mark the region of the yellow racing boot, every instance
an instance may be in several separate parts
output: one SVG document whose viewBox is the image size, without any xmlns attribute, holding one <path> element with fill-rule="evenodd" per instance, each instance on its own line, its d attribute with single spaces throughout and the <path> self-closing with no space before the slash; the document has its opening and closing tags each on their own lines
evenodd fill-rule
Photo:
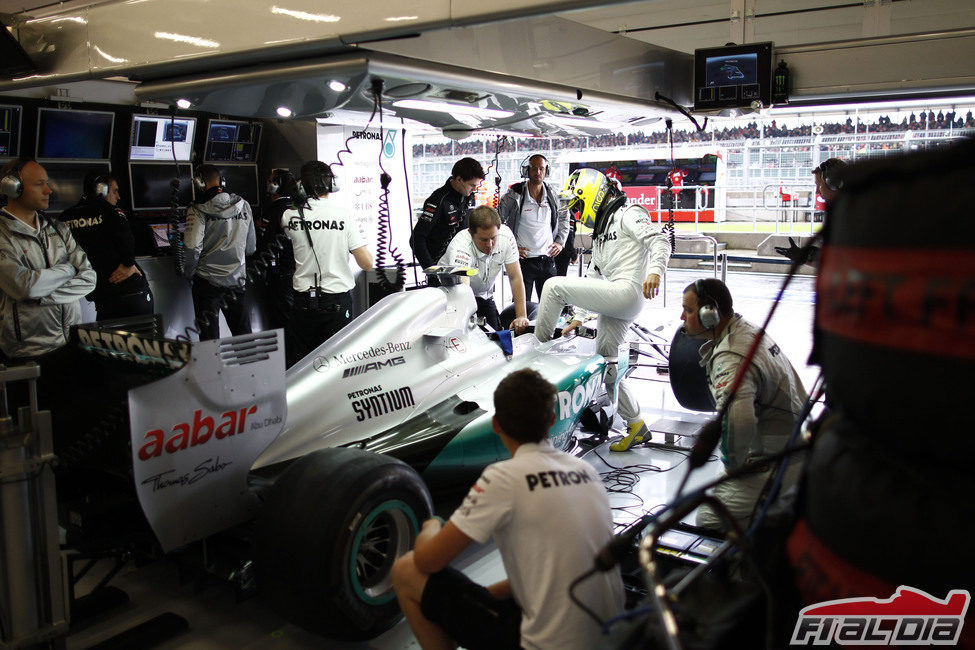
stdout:
<svg viewBox="0 0 975 650">
<path fill-rule="evenodd" d="M 624 437 L 610 445 L 610 449 L 615 452 L 623 452 L 628 450 L 631 446 L 641 444 L 650 440 L 652 436 L 642 419 L 627 424 L 627 433 Z"/>
</svg>

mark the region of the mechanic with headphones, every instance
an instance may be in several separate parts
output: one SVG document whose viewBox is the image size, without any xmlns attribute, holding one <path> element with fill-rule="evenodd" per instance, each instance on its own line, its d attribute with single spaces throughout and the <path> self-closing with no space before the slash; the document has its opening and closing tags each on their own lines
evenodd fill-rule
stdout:
<svg viewBox="0 0 975 650">
<path fill-rule="evenodd" d="M 530 299 L 534 286 L 540 299 L 544 282 L 557 274 L 555 259 L 565 246 L 569 230 L 568 211 L 561 207 L 556 193 L 545 181 L 551 170 L 547 159 L 542 153 L 526 156 L 521 165 L 521 174 L 524 181 L 512 185 L 499 202 L 498 211 L 503 223 L 514 233 L 517 242 L 526 300 Z"/>
<path fill-rule="evenodd" d="M 785 448 L 807 395 L 799 376 L 778 345 L 765 334 L 729 407 L 722 429 L 719 449 L 726 473 L 760 457 L 779 452 Z M 723 408 L 740 367 L 760 329 L 734 312 L 732 296 L 725 283 L 713 277 L 696 281 L 686 287 L 683 294 L 681 318 L 687 335 L 707 339 L 700 349 L 701 365 L 705 367 L 709 386 L 719 411 Z M 714 494 L 745 527 L 749 525 L 753 512 L 774 468 L 774 463 L 741 477 L 723 482 L 714 488 Z M 697 525 L 721 529 L 722 522 L 712 508 L 706 504 L 698 509 Z M 784 491 L 796 483 L 801 472 L 802 458 L 795 454 L 787 467 L 782 486 Z"/>
<path fill-rule="evenodd" d="M 96 276 L 83 249 L 77 244 L 68 227 L 42 213 L 48 206 L 52 190 L 46 171 L 39 163 L 29 160 L 15 160 L 6 164 L 0 172 L 0 190 L 7 198 L 7 204 L 0 212 L 0 355 L 5 363 L 32 359 L 66 344 L 70 326 L 81 323 L 81 310 L 78 299 L 95 289 Z"/>
<path fill-rule="evenodd" d="M 251 333 L 250 314 L 244 302 L 246 279 L 245 258 L 256 251 L 256 234 L 250 206 L 246 200 L 224 188 L 224 182 L 218 168 L 209 163 L 198 166 L 194 179 L 198 199 L 187 208 L 186 227 L 184 237 L 185 254 L 184 275 L 191 280 L 196 326 L 201 341 L 219 338 L 219 311 L 223 312 L 232 335 Z"/>
<path fill-rule="evenodd" d="M 593 229 L 593 250 L 587 277 L 558 277 L 549 279 L 544 285 L 535 328 L 535 336 L 543 342 L 551 339 L 564 306 L 572 305 L 578 309 L 563 335 L 577 328 L 588 315 L 584 310 L 590 310 L 599 316 L 596 342 L 597 352 L 608 361 L 604 381 L 610 394 L 617 389 L 617 363 L 619 348 L 629 327 L 643 309 L 644 300 L 656 297 L 671 251 L 670 240 L 651 220 L 649 212 L 640 205 L 627 205 L 626 194 L 599 170 L 584 168 L 571 173 L 562 195 L 569 211 L 580 211 L 582 224 Z M 625 436 L 610 447 L 614 451 L 625 451 L 632 445 L 647 441 L 651 437 L 642 418 L 636 397 L 621 377 L 618 388 L 618 412 L 628 425 Z"/>
<path fill-rule="evenodd" d="M 299 207 L 284 211 L 280 224 L 291 240 L 296 268 L 293 278 L 294 310 L 286 334 L 286 358 L 289 367 L 306 356 L 352 320 L 352 291 L 355 281 L 349 259 L 350 253 L 361 270 L 373 269 L 373 258 L 355 220 L 332 194 L 339 190 L 338 182 L 329 165 L 320 161 L 314 160 L 305 163 L 300 169 Z"/>
<path fill-rule="evenodd" d="M 837 158 L 829 158 L 811 171 L 815 178 L 816 194 L 815 208 L 819 211 L 825 210 L 834 200 L 843 187 L 843 175 L 849 166 L 845 161 Z M 789 238 L 790 247 L 774 247 L 775 251 L 793 261 L 800 260 L 800 264 L 814 264 L 818 259 L 819 247 L 813 246 L 803 249 L 790 236 Z"/>
<path fill-rule="evenodd" d="M 283 230 L 281 224 L 283 213 L 293 207 L 293 200 L 297 195 L 297 182 L 293 174 L 287 169 L 276 168 L 272 170 L 266 185 L 267 194 L 269 199 L 256 222 L 258 249 L 272 251 L 273 256 L 267 269 L 266 284 L 268 291 L 268 303 L 269 319 L 267 325 L 267 329 L 284 328 L 289 320 L 293 307 L 293 290 L 292 286 L 295 264 L 292 246 L 289 238 L 282 236 Z"/>
<path fill-rule="evenodd" d="M 136 263 L 134 237 L 124 211 L 117 205 L 120 197 L 118 179 L 110 174 L 91 172 L 84 179 L 84 194 L 78 203 L 62 212 L 60 220 L 71 228 L 72 233 L 78 243 L 85 251 L 97 275 L 97 284 L 92 296 L 98 320 L 154 313 L 154 300 L 146 277 Z"/>
<path fill-rule="evenodd" d="M 416 259 L 423 269 L 436 265 L 454 236 L 468 226 L 468 214 L 474 203 L 474 192 L 485 177 L 484 169 L 477 160 L 467 157 L 458 161 L 452 166 L 451 176 L 444 185 L 433 192 L 424 203 L 424 208 L 415 225 L 410 240 L 410 244 Z"/>
</svg>

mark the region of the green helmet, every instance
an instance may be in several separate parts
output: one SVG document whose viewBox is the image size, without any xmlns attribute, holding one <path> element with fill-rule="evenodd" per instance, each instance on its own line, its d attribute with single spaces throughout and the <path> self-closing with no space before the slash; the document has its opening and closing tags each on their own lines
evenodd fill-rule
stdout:
<svg viewBox="0 0 975 650">
<path fill-rule="evenodd" d="M 584 168 L 577 170 L 570 175 L 564 188 L 560 194 L 560 198 L 565 201 L 567 209 L 571 212 L 578 210 L 580 214 L 580 219 L 583 225 L 590 228 L 595 228 L 597 216 L 607 199 L 612 197 L 611 189 L 612 185 L 608 178 L 602 173 L 594 169 Z"/>
</svg>

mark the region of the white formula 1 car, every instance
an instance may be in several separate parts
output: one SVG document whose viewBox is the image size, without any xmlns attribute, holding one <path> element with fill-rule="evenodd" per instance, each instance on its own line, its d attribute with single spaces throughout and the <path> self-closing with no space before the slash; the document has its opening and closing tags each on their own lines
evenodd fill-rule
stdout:
<svg viewBox="0 0 975 650">
<path fill-rule="evenodd" d="M 103 361 L 151 367 L 168 376 L 128 390 L 131 475 L 142 511 L 163 551 L 170 552 L 236 529 L 254 540 L 241 567 L 255 566 L 260 591 L 277 611 L 308 630 L 346 639 L 368 639 L 391 627 L 400 618 L 389 575 L 395 558 L 410 549 L 421 524 L 432 512 L 430 490 L 466 489 L 487 464 L 508 456 L 491 427 L 493 390 L 504 376 L 519 368 L 535 368 L 558 388 L 557 421 L 550 434 L 555 446 L 570 450 L 579 418 L 603 389 L 604 361 L 589 338 L 576 337 L 540 344 L 532 334 L 510 339 L 483 331 L 476 322 L 474 294 L 454 276 L 441 274 L 447 285 L 388 295 L 285 374 L 280 330 L 191 344 L 86 326 L 78 329 L 78 349 Z M 63 443 L 68 461 L 77 457 L 78 441 Z"/>
</svg>

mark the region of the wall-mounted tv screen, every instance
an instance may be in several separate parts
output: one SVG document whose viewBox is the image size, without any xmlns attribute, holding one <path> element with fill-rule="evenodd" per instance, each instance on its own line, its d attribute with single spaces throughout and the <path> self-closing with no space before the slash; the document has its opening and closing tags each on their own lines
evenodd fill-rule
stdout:
<svg viewBox="0 0 975 650">
<path fill-rule="evenodd" d="M 214 120 L 209 121 L 204 159 L 208 162 L 223 162 L 252 163 L 257 162 L 257 154 L 261 131 L 261 124 L 226 120 Z"/>
<path fill-rule="evenodd" d="M 163 116 L 135 114 L 133 118 L 131 130 L 129 160 L 180 161 L 187 162 L 191 160 L 196 118 L 172 118 Z"/>
<path fill-rule="evenodd" d="M 99 163 L 59 162 L 46 161 L 41 163 L 47 173 L 52 189 L 47 212 L 56 213 L 74 205 L 80 200 L 83 194 L 84 178 L 89 172 L 109 173 L 111 166 L 107 163 Z"/>
<path fill-rule="evenodd" d="M 7 157 L 14 158 L 20 156 L 20 135 L 22 108 L 19 106 L 5 105 L 0 105 L 0 157 Z"/>
<path fill-rule="evenodd" d="M 762 107 L 769 107 L 771 103 L 772 42 L 765 42 L 745 45 L 738 45 L 695 50 L 694 111 L 718 110 L 729 108 L 751 108 L 754 102 L 760 102 Z"/>
<path fill-rule="evenodd" d="M 110 112 L 67 110 L 48 108 L 38 108 L 38 128 L 36 158 L 45 159 L 107 160 L 110 156 L 113 128 L 114 114 Z"/>
<path fill-rule="evenodd" d="M 257 165 L 223 165 L 218 167 L 226 183 L 226 190 L 240 196 L 253 205 L 258 205 L 260 197 L 257 169 Z"/>
<path fill-rule="evenodd" d="M 190 164 L 178 164 L 178 176 L 176 166 L 171 163 L 153 162 L 149 163 L 129 162 L 129 169 L 132 206 L 134 210 L 158 210 L 170 208 L 172 193 L 171 180 L 178 177 L 180 182 L 177 198 L 178 205 L 184 207 L 193 201 L 192 168 Z"/>
</svg>

